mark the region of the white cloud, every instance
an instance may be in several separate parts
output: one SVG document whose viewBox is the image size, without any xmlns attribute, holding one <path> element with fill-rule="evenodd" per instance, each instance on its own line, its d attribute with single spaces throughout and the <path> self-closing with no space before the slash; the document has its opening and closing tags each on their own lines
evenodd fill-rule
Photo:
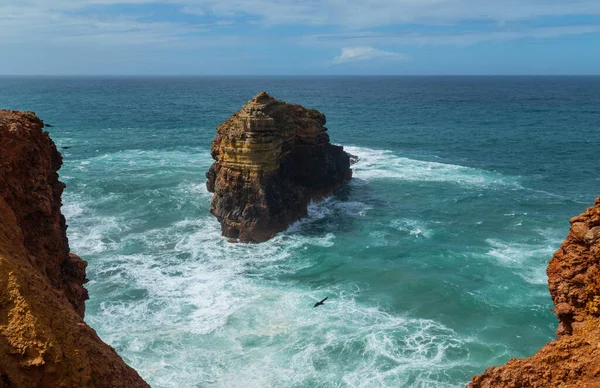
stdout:
<svg viewBox="0 0 600 388">
<path fill-rule="evenodd" d="M 356 29 L 395 24 L 453 24 L 465 21 L 491 21 L 499 23 L 528 20 L 548 16 L 600 15 L 600 2 L 596 0 L 462 0 L 331 0 L 324 1 L 305 0 L 199 0 L 217 13 L 244 13 L 261 17 L 267 24 L 284 24 L 291 23 L 309 25 L 335 25 L 350 29 Z"/>
<path fill-rule="evenodd" d="M 574 26 L 538 27 L 512 30 L 499 28 L 494 31 L 462 31 L 438 33 L 427 32 L 413 33 L 380 33 L 372 31 L 361 31 L 342 33 L 318 34 L 305 36 L 302 43 L 308 46 L 318 45 L 332 47 L 338 47 L 343 43 L 360 46 L 385 45 L 401 45 L 434 46 L 438 45 L 467 46 L 485 42 L 503 42 L 522 39 L 547 39 L 565 36 L 573 36 L 595 34 L 600 34 L 600 25 L 582 25 Z"/>
<path fill-rule="evenodd" d="M 304 25 L 303 34 L 309 34 L 324 25 L 335 33 L 315 35 L 306 39 L 322 44 L 335 40 L 335 35 L 353 37 L 351 46 L 371 46 L 381 44 L 436 44 L 467 45 L 482 41 L 499 41 L 528 37 L 549 38 L 557 36 L 597 33 L 600 26 L 587 25 L 524 27 L 520 30 L 508 29 L 505 23 L 536 19 L 545 16 L 600 15 L 600 1 L 594 0 L 442 0 L 205 0 L 0 0 L 0 35 L 5 43 L 50 43 L 67 39 L 95 43 L 123 45 L 140 44 L 171 44 L 190 40 L 190 36 L 235 24 L 236 17 L 250 16 L 254 25 Z M 150 11 L 155 4 L 168 4 L 179 9 L 179 12 L 211 17 L 206 25 L 184 23 L 180 20 L 154 21 L 144 15 L 122 14 L 117 6 L 110 11 L 95 8 L 96 13 L 87 12 L 88 7 L 125 5 L 147 5 Z M 388 25 L 406 26 L 405 30 L 415 24 L 455 26 L 455 31 L 444 33 L 418 32 L 393 35 L 381 35 L 367 30 Z M 482 21 L 488 23 L 485 30 L 460 31 L 461 21 Z M 254 29 L 252 35 L 264 35 L 266 40 L 270 40 L 264 30 Z M 248 26 L 245 31 L 237 31 L 238 35 L 248 36 Z M 338 60 L 345 60 L 342 54 Z"/>
<path fill-rule="evenodd" d="M 464 46 L 484 42 L 500 42 L 525 38 L 542 39 L 600 33 L 600 26 L 593 17 L 582 18 L 578 16 L 600 16 L 600 0 L 307 0 L 0 0 L 0 48 L 7 52 L 24 53 L 32 56 L 39 51 L 59 56 L 75 52 L 102 60 L 110 54 L 116 57 L 122 53 L 161 57 L 174 50 L 194 54 L 212 50 L 212 54 L 205 54 L 208 60 L 216 53 L 235 46 L 248 53 L 268 51 L 274 45 L 304 45 L 303 49 L 345 47 L 340 55 L 333 59 L 334 64 L 363 61 L 375 58 L 406 59 L 402 54 L 380 50 L 373 47 L 385 47 L 389 50 L 405 50 L 407 45 L 437 45 Z M 159 15 L 157 5 L 170 6 L 170 13 Z M 130 5 L 126 11 L 122 5 Z"/>
<path fill-rule="evenodd" d="M 409 58 L 407 56 L 399 53 L 385 51 L 376 49 L 372 47 L 365 46 L 361 47 L 342 48 L 341 54 L 333 59 L 333 64 L 339 64 L 351 62 L 356 62 L 370 60 L 378 58 L 386 58 L 398 60 L 405 60 Z"/>
<path fill-rule="evenodd" d="M 129 4 L 170 4 L 179 8 L 184 12 L 199 14 L 211 13 L 220 17 L 230 17 L 237 14 L 251 15 L 258 18 L 268 25 L 281 24 L 326 25 L 335 25 L 347 28 L 365 28 L 384 25 L 417 23 L 436 24 L 456 23 L 467 20 L 492 21 L 500 23 L 504 22 L 528 20 L 539 17 L 550 16 L 600 15 L 600 2 L 596 0 L 458 0 L 271 0 L 51 0 L 2 0 L 0 7 L 0 21 L 6 13 L 5 9 L 14 8 L 31 9 L 56 12 L 82 10 L 89 6 Z"/>
<path fill-rule="evenodd" d="M 547 16 L 552 17 L 583 15 L 600 15 L 600 1 L 594 0 L 409 0 L 180 0 L 0 0 L 0 35 L 13 41 L 42 41 L 67 36 L 88 36 L 93 40 L 116 37 L 115 42 L 131 42 L 136 40 L 147 41 L 157 38 L 159 42 L 172 40 L 200 28 L 214 29 L 224 25 L 234 23 L 235 18 L 249 16 L 256 23 L 266 26 L 283 25 L 303 25 L 309 32 L 318 26 L 327 26 L 331 29 L 351 32 L 391 25 L 459 25 L 464 21 L 477 21 L 489 23 L 488 36 L 505 37 L 527 34 L 521 31 L 502 31 L 504 23 L 525 21 Z M 95 14 L 85 11 L 91 6 L 144 5 L 168 4 L 179 9 L 180 12 L 205 16 L 210 15 L 211 21 L 208 26 L 190 25 L 174 19 L 169 22 L 154 22 L 137 15 L 119 15 L 118 7 Z M 429 37 L 422 34 L 402 39 L 422 40 L 429 44 Z M 454 35 L 439 40 L 454 41 L 461 38 Z M 130 23 L 131 29 L 123 28 L 123 23 Z M 91 27 L 81 35 L 80 28 Z M 371 45 L 358 41 L 356 45 Z M 568 32 L 568 28 L 556 31 Z M 478 35 L 478 31 L 473 31 L 472 35 Z M 477 39 L 470 36 L 467 40 Z"/>
<path fill-rule="evenodd" d="M 213 37 L 209 40 L 201 38 L 203 34 L 219 26 L 227 25 L 227 21 L 223 20 L 202 24 L 198 23 L 192 24 L 175 20 L 167 21 L 156 21 L 149 18 L 152 14 L 148 12 L 140 14 L 112 12 L 87 13 L 80 10 L 81 4 L 68 0 L 58 0 L 50 5 L 43 3 L 34 3 L 38 0 L 31 0 L 27 3 L 10 5 L 11 0 L 6 4 L 0 4 L 0 35 L 4 38 L 0 45 L 5 44 L 25 43 L 32 45 L 59 45 L 78 42 L 82 43 L 119 46 L 136 45 L 143 45 L 171 47 L 190 41 L 192 36 L 201 37 L 195 41 L 209 47 L 214 40 L 214 46 L 222 44 L 226 36 Z M 85 4 L 97 3 L 105 5 L 112 3 L 143 3 L 147 0 L 114 1 L 110 0 L 81 1 Z M 237 41 L 240 39 L 229 39 L 229 41 Z"/>
</svg>

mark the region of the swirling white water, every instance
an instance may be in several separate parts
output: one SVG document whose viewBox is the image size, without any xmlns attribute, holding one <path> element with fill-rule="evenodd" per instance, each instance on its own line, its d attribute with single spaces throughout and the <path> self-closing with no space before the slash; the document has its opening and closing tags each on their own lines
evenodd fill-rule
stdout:
<svg viewBox="0 0 600 388">
<path fill-rule="evenodd" d="M 471 368 L 481 354 L 497 358 L 508 351 L 502 343 L 485 344 L 475 335 L 463 334 L 435 319 L 389 308 L 387 301 L 377 302 L 377 292 L 362 301 L 363 295 L 373 294 L 369 282 L 335 277 L 335 266 L 353 266 L 350 258 L 322 264 L 323 258 L 349 239 L 339 236 L 338 228 L 346 217 L 359 227 L 371 229 L 364 245 L 399 250 L 404 241 L 430 245 L 445 223 L 390 214 L 388 221 L 369 216 L 377 205 L 359 200 L 372 194 L 371 182 L 431 182 L 462 186 L 466 190 L 496 190 L 496 186 L 518 188 L 518 180 L 475 169 L 399 157 L 390 152 L 349 146 L 348 151 L 360 157 L 351 186 L 353 200 L 334 197 L 310 207 L 309 216 L 267 243 L 258 245 L 228 244 L 220 235 L 219 223 L 208 211 L 211 195 L 206 191 L 202 174 L 211 163 L 206 149 L 166 152 L 124 151 L 81 160 L 72 169 L 88 177 L 79 190 L 66 191 L 64 212 L 70 224 L 69 232 L 72 249 L 88 257 L 91 299 L 86 320 L 155 387 L 183 387 L 350 386 L 361 387 L 400 386 L 454 386 L 458 375 L 464 380 L 464 368 Z M 524 280 L 544 283 L 542 273 L 554 240 L 540 244 L 508 246 L 498 240 L 488 239 L 489 251 L 479 258 L 488 264 L 511 268 L 515 273 L 532 272 L 538 277 L 524 276 Z M 325 296 L 330 297 L 324 308 L 312 309 L 313 302 Z M 323 265 L 326 270 L 310 277 L 302 273 Z M 149 178 L 155 185 L 143 184 Z M 388 295 L 401 298 L 407 295 Z"/>
</svg>

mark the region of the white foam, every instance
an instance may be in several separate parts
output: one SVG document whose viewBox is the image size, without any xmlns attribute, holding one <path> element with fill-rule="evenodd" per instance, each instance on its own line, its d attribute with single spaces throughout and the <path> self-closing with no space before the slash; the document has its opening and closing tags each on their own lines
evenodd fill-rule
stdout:
<svg viewBox="0 0 600 388">
<path fill-rule="evenodd" d="M 486 242 L 491 247 L 487 254 L 495 259 L 499 265 L 513 269 L 515 273 L 521 277 L 527 282 L 533 284 L 547 284 L 547 278 L 546 271 L 547 263 L 560 243 L 559 241 L 554 239 L 546 240 L 538 244 L 507 242 L 497 239 L 487 239 Z"/>
<path fill-rule="evenodd" d="M 329 197 L 323 201 L 316 203 L 313 202 L 308 205 L 308 212 L 307 216 L 297 221 L 288 227 L 285 233 L 290 235 L 303 229 L 314 223 L 331 217 L 336 213 L 352 217 L 364 217 L 372 207 L 363 203 L 358 201 L 348 202 L 338 200 L 334 197 Z"/>
<path fill-rule="evenodd" d="M 518 185 L 513 179 L 507 178 L 498 173 L 457 165 L 411 159 L 396 155 L 393 151 L 371 149 L 362 147 L 346 146 L 344 150 L 359 157 L 359 161 L 352 166 L 354 178 L 359 178 L 352 183 L 358 185 L 365 184 L 360 181 L 369 181 L 379 179 L 396 179 L 406 181 L 444 182 L 476 186 L 511 185 Z"/>
<path fill-rule="evenodd" d="M 62 214 L 64 215 L 66 219 L 71 219 L 82 216 L 85 210 L 83 203 L 72 199 L 73 198 L 67 198 L 66 194 L 62 200 L 66 200 L 61 209 Z"/>
<path fill-rule="evenodd" d="M 132 149 L 113 152 L 77 160 L 70 160 L 78 174 L 85 173 L 88 178 L 97 177 L 102 180 L 110 178 L 115 179 L 132 176 L 140 178 L 156 179 L 157 175 L 168 177 L 177 172 L 198 172 L 199 176 L 203 175 L 212 162 L 209 151 L 202 148 L 192 148 L 188 151 L 172 150 L 140 150 Z"/>
<path fill-rule="evenodd" d="M 110 343 L 155 387 L 188 387 L 196 384 L 220 387 L 253 387 L 302 385 L 317 382 L 323 386 L 335 386 L 343 382 L 347 386 L 374 387 L 384 385 L 401 386 L 415 375 L 423 379 L 439 379 L 443 369 L 456 364 L 448 358 L 447 352 L 455 347 L 467 353 L 465 341 L 451 330 L 434 321 L 391 315 L 376 307 L 366 306 L 355 302 L 362 292 L 358 286 L 340 285 L 312 290 L 267 280 L 262 275 L 297 270 L 314 263 L 302 262 L 294 253 L 308 245 L 331 246 L 336 242 L 333 233 L 317 238 L 285 233 L 262 245 L 229 244 L 221 237 L 218 223 L 209 216 L 200 219 L 179 221 L 168 227 L 139 234 L 124 233 L 122 245 L 132 240 L 147 246 L 146 254 L 124 255 L 109 255 L 91 268 L 92 287 L 108 287 L 111 291 L 95 311 L 88 313 L 88 321 Z M 312 310 L 312 304 L 324 295 L 330 296 L 326 306 L 319 310 Z M 127 300 L 126 295 L 142 291 L 143 297 Z"/>
<path fill-rule="evenodd" d="M 219 223 L 207 211 L 210 198 L 203 181 L 203 173 L 210 163 L 208 152 L 194 149 L 189 151 L 123 151 L 86 159 L 89 163 L 81 165 L 90 179 L 107 180 L 113 179 L 170 177 L 174 172 L 182 173 L 183 179 L 168 186 L 141 190 L 144 201 L 163 197 L 176 209 L 202 210 L 199 217 L 182 218 L 150 230 L 135 226 L 135 221 L 115 213 L 100 215 L 92 199 L 68 193 L 65 199 L 71 245 L 76 252 L 92 256 L 88 270 L 91 298 L 86 319 L 152 386 L 168 388 L 202 386 L 227 387 L 324 386 L 378 387 L 383 386 L 440 386 L 447 369 L 469 365 L 468 345 L 470 341 L 436 321 L 390 314 L 371 301 L 357 302 L 366 296 L 357 285 L 341 284 L 312 288 L 308 285 L 276 280 L 283 274 L 292 274 L 315 265 L 315 259 L 297 252 L 316 247 L 327 249 L 339 244 L 333 230 L 319 236 L 307 236 L 299 232 L 333 216 L 364 217 L 372 208 L 360 201 L 344 202 L 334 198 L 309 206 L 309 215 L 270 241 L 261 245 L 230 244 L 221 236 Z M 419 179 L 454 179 L 442 175 L 451 170 L 464 178 L 481 176 L 482 172 L 434 166 L 417 165 Z M 383 159 L 374 161 L 357 152 L 365 164 L 355 166 L 359 180 L 375 179 L 388 173 Z M 392 226 L 417 239 L 429 239 L 433 233 L 427 224 L 410 219 L 400 219 Z M 402 165 L 406 160 L 381 151 L 380 158 L 392 157 L 392 175 L 399 178 L 412 167 Z M 312 304 L 325 295 L 330 297 L 325 306 L 313 310 Z M 135 253 L 128 253 L 129 247 L 135 247 Z"/>
<path fill-rule="evenodd" d="M 336 201 L 334 204 L 335 208 L 336 208 L 345 214 L 351 216 L 362 217 L 366 216 L 369 210 L 373 209 L 373 207 L 365 204 L 361 202 L 357 201 L 348 202 Z"/>
<path fill-rule="evenodd" d="M 88 202 L 82 197 L 67 191 L 63 196 L 63 205 L 61 209 L 69 225 L 68 234 L 70 245 L 72 251 L 89 255 L 102 253 L 116 250 L 119 246 L 119 236 L 133 224 L 136 220 L 127 220 L 123 218 L 114 216 L 99 216 L 91 210 Z"/>
<path fill-rule="evenodd" d="M 406 232 L 411 236 L 417 238 L 428 239 L 433 236 L 434 232 L 431 228 L 429 228 L 425 222 L 412 219 L 403 218 L 391 221 L 391 226 L 399 231 Z"/>
</svg>

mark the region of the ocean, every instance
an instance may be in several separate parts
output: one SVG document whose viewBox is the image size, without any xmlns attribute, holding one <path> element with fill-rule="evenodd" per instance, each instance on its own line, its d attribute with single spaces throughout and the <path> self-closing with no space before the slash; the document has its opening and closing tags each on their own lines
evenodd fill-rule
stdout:
<svg viewBox="0 0 600 388">
<path fill-rule="evenodd" d="M 489 366 L 504 364 L 509 358 L 530 356 L 553 337 L 557 324 L 547 287 L 546 264 L 569 231 L 568 219 L 584 211 L 600 193 L 600 77 L 0 77 L 0 107 L 35 111 L 45 122 L 65 161 L 59 176 L 68 185 L 62 200 L 72 250 L 88 261 L 89 294 L 85 321 L 154 387 L 462 387 Z M 221 237 L 218 221 L 209 213 L 211 194 L 206 191 L 204 174 L 211 164 L 210 147 L 217 126 L 263 89 L 279 99 L 317 109 L 327 115 L 330 138 L 360 159 L 351 182 L 326 201 L 310 205 L 309 216 L 266 243 L 255 245 L 231 244 Z M 314 302 L 328 296 L 325 305 L 313 310 Z"/>
</svg>

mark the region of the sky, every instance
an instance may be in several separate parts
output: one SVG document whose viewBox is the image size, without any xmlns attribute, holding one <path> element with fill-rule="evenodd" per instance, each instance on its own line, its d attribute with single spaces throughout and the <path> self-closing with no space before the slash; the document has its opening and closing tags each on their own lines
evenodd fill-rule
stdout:
<svg viewBox="0 0 600 388">
<path fill-rule="evenodd" d="M 0 74 L 7 75 L 461 75 L 600 74 L 600 0 L 156 0 L 0 0 Z"/>
</svg>

